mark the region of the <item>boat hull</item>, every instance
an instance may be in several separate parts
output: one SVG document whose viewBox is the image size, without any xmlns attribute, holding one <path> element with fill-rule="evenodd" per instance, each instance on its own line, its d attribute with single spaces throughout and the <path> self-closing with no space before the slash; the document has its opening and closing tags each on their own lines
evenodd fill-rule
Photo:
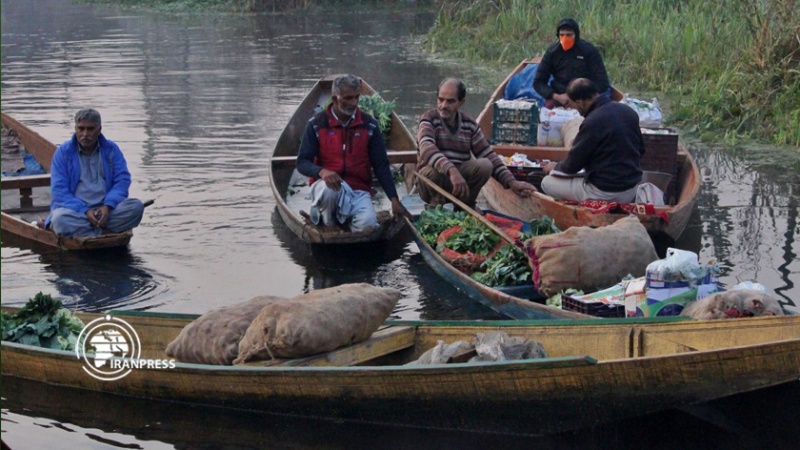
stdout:
<svg viewBox="0 0 800 450">
<path fill-rule="evenodd" d="M 414 356 L 443 339 L 448 342 L 495 329 L 538 340 L 556 356 L 539 360 L 418 366 L 394 365 L 342 367 L 234 366 L 213 366 L 177 363 L 174 369 L 136 369 L 119 381 L 99 381 L 87 375 L 75 354 L 3 342 L 2 374 L 60 386 L 66 386 L 144 398 L 177 401 L 319 418 L 409 426 L 523 434 L 553 433 L 687 405 L 796 380 L 800 375 L 800 318 L 794 317 L 717 321 L 620 321 L 602 326 L 590 321 L 575 325 L 515 322 L 450 324 L 400 323 L 391 326 L 412 327 L 414 346 L 404 350 Z M 125 318 L 142 336 L 145 353 L 163 359 L 163 340 L 178 333 L 185 321 L 159 320 L 142 313 Z M 353 347 L 353 352 L 369 352 L 369 341 Z M 161 336 L 153 342 L 147 336 Z"/>
</svg>

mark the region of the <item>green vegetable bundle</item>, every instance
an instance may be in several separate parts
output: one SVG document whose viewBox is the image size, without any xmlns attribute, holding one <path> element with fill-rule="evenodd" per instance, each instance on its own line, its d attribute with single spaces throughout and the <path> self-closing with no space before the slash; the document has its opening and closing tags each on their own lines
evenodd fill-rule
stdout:
<svg viewBox="0 0 800 450">
<path fill-rule="evenodd" d="M 61 302 L 47 295 L 40 292 L 31 300 L 13 316 L 1 311 L 0 315 L 2 326 L 2 340 L 23 344 L 70 351 L 75 349 L 77 338 L 84 326 L 83 322 L 68 310 L 63 308 Z"/>
<path fill-rule="evenodd" d="M 461 211 L 455 212 L 445 209 L 440 205 L 433 209 L 423 210 L 415 224 L 416 228 L 420 233 L 425 241 L 432 247 L 436 247 L 438 238 L 442 231 L 462 223 L 467 216 L 465 212 Z"/>
<path fill-rule="evenodd" d="M 378 93 L 371 95 L 361 95 L 359 99 L 359 108 L 364 112 L 372 116 L 378 121 L 380 129 L 385 139 L 387 138 L 391 130 L 391 114 L 396 105 L 396 101 L 385 102 Z"/>
</svg>

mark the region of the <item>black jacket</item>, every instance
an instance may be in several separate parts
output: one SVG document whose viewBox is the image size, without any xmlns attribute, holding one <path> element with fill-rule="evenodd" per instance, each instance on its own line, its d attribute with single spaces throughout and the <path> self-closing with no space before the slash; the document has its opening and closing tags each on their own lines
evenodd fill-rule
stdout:
<svg viewBox="0 0 800 450">
<path fill-rule="evenodd" d="M 545 53 L 537 70 L 533 85 L 534 89 L 545 99 L 551 99 L 554 93 L 564 94 L 568 85 L 574 78 L 587 78 L 593 81 L 600 93 L 605 93 L 610 87 L 610 81 L 602 57 L 597 49 L 589 42 L 580 38 L 579 30 L 575 29 L 576 37 L 574 46 L 567 52 L 562 49 L 560 42 L 553 43 Z M 552 83 L 548 84 L 551 74 L 553 78 Z"/>
<path fill-rule="evenodd" d="M 645 151 L 644 142 L 639 125 L 639 116 L 631 107 L 625 104 L 612 101 L 607 96 L 598 96 L 587 113 L 567 157 L 556 165 L 556 169 L 566 173 L 573 174 L 586 168 L 588 182 L 604 192 L 619 192 L 632 188 L 641 181 L 642 174 L 640 160 Z"/>
</svg>

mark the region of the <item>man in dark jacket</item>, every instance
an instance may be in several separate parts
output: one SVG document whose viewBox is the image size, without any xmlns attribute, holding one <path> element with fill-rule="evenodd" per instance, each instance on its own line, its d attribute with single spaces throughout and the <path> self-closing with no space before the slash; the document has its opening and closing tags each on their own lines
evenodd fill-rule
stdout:
<svg viewBox="0 0 800 450">
<path fill-rule="evenodd" d="M 552 108 L 558 106 L 568 106 L 569 99 L 566 93 L 567 85 L 576 78 L 588 78 L 594 83 L 601 94 L 610 94 L 610 81 L 601 56 L 596 47 L 589 42 L 580 38 L 580 31 L 578 23 L 574 19 L 566 18 L 558 22 L 556 35 L 560 41 L 551 45 L 546 51 L 539 66 L 534 80 L 533 87 L 546 101 L 545 107 Z"/>
<path fill-rule="evenodd" d="M 642 177 L 640 160 L 645 151 L 644 142 L 639 125 L 639 115 L 628 105 L 612 101 L 609 97 L 600 94 L 594 83 L 590 79 L 580 78 L 569 83 L 567 93 L 571 102 L 584 118 L 578 133 L 566 158 L 558 163 L 550 163 L 543 168 L 547 175 L 542 182 L 542 190 L 555 198 L 575 201 L 598 200 L 629 203 L 634 201 L 637 187 Z"/>
</svg>

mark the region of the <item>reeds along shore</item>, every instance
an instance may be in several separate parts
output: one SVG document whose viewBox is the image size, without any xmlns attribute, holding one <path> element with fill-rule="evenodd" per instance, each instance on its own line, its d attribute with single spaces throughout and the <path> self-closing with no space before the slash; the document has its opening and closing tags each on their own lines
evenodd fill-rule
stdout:
<svg viewBox="0 0 800 450">
<path fill-rule="evenodd" d="M 688 132 L 695 131 L 703 137 L 730 142 L 745 137 L 776 144 L 800 145 L 800 10 L 797 0 L 723 0 L 716 2 L 689 0 L 678 2 L 658 0 L 631 0 L 627 2 L 566 0 L 557 2 L 511 0 L 489 1 L 445 0 L 425 42 L 428 49 L 473 61 L 510 66 L 525 58 L 542 55 L 549 44 L 555 41 L 555 24 L 564 17 L 574 17 L 581 26 L 581 36 L 600 48 L 613 83 L 633 92 L 654 92 L 669 99 L 668 121 Z"/>
</svg>

